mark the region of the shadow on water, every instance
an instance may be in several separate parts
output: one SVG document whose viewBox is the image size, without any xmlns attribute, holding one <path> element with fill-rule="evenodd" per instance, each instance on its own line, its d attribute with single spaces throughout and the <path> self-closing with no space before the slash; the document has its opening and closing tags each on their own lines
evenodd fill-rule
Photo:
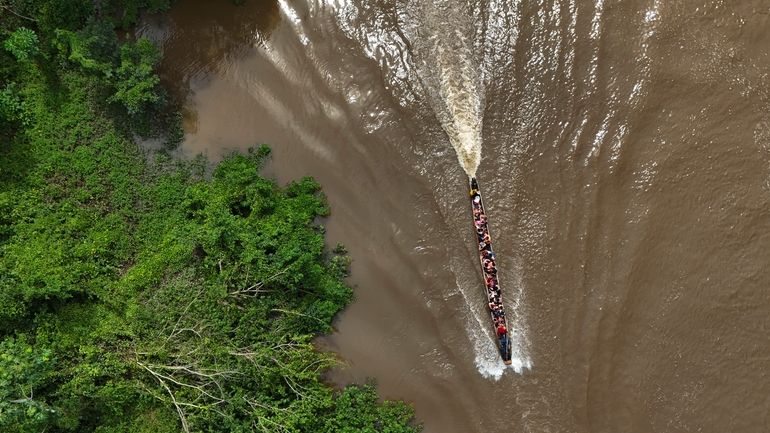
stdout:
<svg viewBox="0 0 770 433">
<path fill-rule="evenodd" d="M 205 79 L 208 74 L 236 59 L 240 58 L 256 47 L 264 45 L 281 21 L 281 16 L 277 0 L 246 0 L 236 5 L 234 1 L 185 0 L 176 4 L 168 13 L 145 17 L 138 33 L 151 39 L 162 48 L 164 55 L 158 71 L 163 85 L 169 92 L 174 104 L 184 106 L 192 91 L 191 80 Z M 186 109 L 185 117 L 194 117 L 195 114 Z"/>
</svg>

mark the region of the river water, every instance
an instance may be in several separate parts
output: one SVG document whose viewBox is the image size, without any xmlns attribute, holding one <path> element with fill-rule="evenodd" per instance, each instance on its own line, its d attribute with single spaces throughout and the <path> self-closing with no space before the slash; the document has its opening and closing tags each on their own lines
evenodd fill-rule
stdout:
<svg viewBox="0 0 770 433">
<path fill-rule="evenodd" d="M 283 182 L 309 174 L 320 181 L 333 211 L 324 223 L 330 243 L 344 242 L 353 258 L 351 282 L 357 299 L 336 321 L 336 332 L 317 344 L 338 354 L 344 365 L 327 376 L 335 385 L 375 378 L 383 396 L 412 402 L 427 433 L 510 432 L 770 432 L 770 31 L 770 4 L 765 0 L 717 1 L 650 0 L 432 1 L 343 0 L 324 2 L 245 0 L 244 6 L 201 0 L 181 0 L 167 15 L 147 17 L 138 32 L 156 40 L 163 48 L 162 78 L 184 110 L 186 138 L 178 153 L 187 158 L 203 152 L 212 160 L 263 142 L 275 150 L 267 173 Z M 513 368 L 505 369 L 495 351 L 470 223 L 466 173 L 476 172 L 485 196 L 506 306 L 515 329 Z"/>
</svg>

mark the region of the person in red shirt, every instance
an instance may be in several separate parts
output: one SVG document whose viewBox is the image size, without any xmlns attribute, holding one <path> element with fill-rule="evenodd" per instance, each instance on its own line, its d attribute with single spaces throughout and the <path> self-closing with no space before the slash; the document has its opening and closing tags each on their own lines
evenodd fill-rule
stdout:
<svg viewBox="0 0 770 433">
<path fill-rule="evenodd" d="M 502 337 L 503 335 L 507 334 L 507 330 L 504 324 L 501 322 L 498 326 L 497 331 L 498 337 Z"/>
</svg>

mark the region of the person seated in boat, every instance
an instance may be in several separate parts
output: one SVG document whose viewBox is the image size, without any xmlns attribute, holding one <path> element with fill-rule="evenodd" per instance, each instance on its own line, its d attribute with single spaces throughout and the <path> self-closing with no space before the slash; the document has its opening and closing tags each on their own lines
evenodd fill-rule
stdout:
<svg viewBox="0 0 770 433">
<path fill-rule="evenodd" d="M 484 261 L 483 261 L 485 269 L 489 270 L 488 271 L 494 268 L 495 266 L 495 262 L 492 260 L 488 259 L 484 259 Z"/>
<path fill-rule="evenodd" d="M 473 204 L 476 206 L 480 206 L 481 202 L 481 196 L 477 193 L 472 196 L 472 198 Z"/>
<path fill-rule="evenodd" d="M 487 231 L 486 233 L 485 231 L 483 241 L 488 244 L 491 244 L 491 239 Z"/>
<path fill-rule="evenodd" d="M 473 215 L 474 219 L 479 219 L 482 213 L 481 214 L 481 209 L 476 207 L 473 207 Z"/>
<path fill-rule="evenodd" d="M 488 248 L 488 244 L 482 241 L 480 241 L 479 244 L 479 250 L 482 251 L 487 248 Z"/>
<path fill-rule="evenodd" d="M 501 337 L 507 334 L 507 329 L 505 326 L 504 322 L 501 320 L 497 328 L 497 333 L 498 337 Z"/>
<path fill-rule="evenodd" d="M 474 222 L 474 224 L 477 230 L 483 230 L 484 226 L 480 219 L 476 219 Z"/>
</svg>

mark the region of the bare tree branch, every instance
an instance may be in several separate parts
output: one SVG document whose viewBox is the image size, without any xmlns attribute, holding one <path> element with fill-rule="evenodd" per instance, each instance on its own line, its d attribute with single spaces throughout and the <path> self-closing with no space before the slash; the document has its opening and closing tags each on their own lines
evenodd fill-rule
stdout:
<svg viewBox="0 0 770 433">
<path fill-rule="evenodd" d="M 0 3 L 0 8 L 1 8 L 10 12 L 14 15 L 20 18 L 33 22 L 38 22 L 36 19 L 22 15 L 14 11 L 9 5 L 1 4 Z"/>
<path fill-rule="evenodd" d="M 260 281 L 246 288 L 230 292 L 229 291 L 229 295 L 236 296 L 249 296 L 253 297 L 261 293 L 266 292 L 262 289 L 265 283 L 273 280 L 283 274 L 289 271 L 288 267 L 270 276 L 263 281 Z"/>
<path fill-rule="evenodd" d="M 168 393 L 176 409 L 180 419 L 183 429 L 186 433 L 190 432 L 185 413 L 177 401 L 173 393 L 164 380 L 162 380 L 160 376 L 142 363 L 138 362 L 136 363 L 145 369 L 158 380 L 161 385 Z"/>
<path fill-rule="evenodd" d="M 292 314 L 296 315 L 310 318 L 315 320 L 325 325 L 328 325 L 324 321 L 313 316 L 295 311 L 282 309 L 278 308 L 276 308 L 271 311 L 281 312 L 287 314 Z"/>
<path fill-rule="evenodd" d="M 167 336 L 166 341 L 170 340 L 172 338 L 177 335 L 176 330 L 182 320 L 186 315 L 190 308 L 198 299 L 202 292 L 202 287 L 186 306 L 183 311 L 179 316 L 173 328 L 171 333 Z"/>
</svg>

